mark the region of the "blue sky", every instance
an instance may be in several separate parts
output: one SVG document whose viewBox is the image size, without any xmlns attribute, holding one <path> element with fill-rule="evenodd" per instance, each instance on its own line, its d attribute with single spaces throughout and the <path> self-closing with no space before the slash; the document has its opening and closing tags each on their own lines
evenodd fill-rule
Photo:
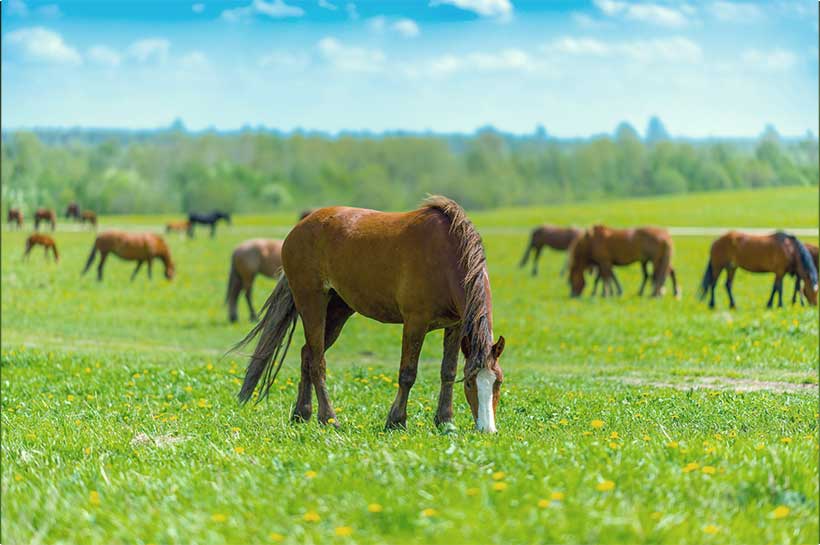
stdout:
<svg viewBox="0 0 820 545">
<path fill-rule="evenodd" d="M 769 122 L 786 136 L 818 131 L 818 4 L 816 0 L 773 0 L 761 3 L 720 0 L 663 1 L 595 0 L 354 0 L 118 1 L 2 0 L 2 128 L 61 126 L 144 128 L 166 126 L 179 117 L 190 129 L 233 129 L 248 125 L 283 129 L 468 132 L 489 124 L 506 131 L 528 133 L 541 123 L 551 135 L 570 137 L 609 132 L 623 119 L 643 130 L 650 116 L 659 115 L 674 136 L 754 136 Z"/>
</svg>

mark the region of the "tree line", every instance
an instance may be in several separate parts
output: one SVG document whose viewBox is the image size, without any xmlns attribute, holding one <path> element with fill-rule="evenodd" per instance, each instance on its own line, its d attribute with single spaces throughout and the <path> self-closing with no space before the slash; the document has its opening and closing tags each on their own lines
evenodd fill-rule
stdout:
<svg viewBox="0 0 820 545">
<path fill-rule="evenodd" d="M 819 184 L 818 141 L 812 134 L 800 139 L 782 139 L 771 126 L 757 139 L 690 140 L 669 138 L 659 119 L 651 121 L 645 139 L 629 124 L 621 124 L 613 134 L 574 140 L 553 139 L 541 128 L 531 135 L 513 136 L 488 127 L 470 135 L 393 134 L 379 135 L 330 135 L 297 132 L 288 134 L 249 129 L 231 133 L 190 133 L 177 126 L 147 133 L 57 130 L 4 132 L 2 142 L 2 200 L 4 207 L 19 206 L 28 211 L 40 206 L 61 208 L 73 201 L 100 213 L 176 213 L 219 208 L 234 212 L 260 212 L 337 204 L 396 210 L 414 207 L 427 193 L 442 193 L 473 209 L 520 205 L 550 204 L 607 197 L 641 196 L 728 189 Z"/>
</svg>

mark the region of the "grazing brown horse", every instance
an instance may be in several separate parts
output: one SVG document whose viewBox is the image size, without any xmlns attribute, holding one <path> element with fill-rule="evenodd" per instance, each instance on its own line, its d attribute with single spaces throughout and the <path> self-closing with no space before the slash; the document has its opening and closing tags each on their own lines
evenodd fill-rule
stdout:
<svg viewBox="0 0 820 545">
<path fill-rule="evenodd" d="M 653 297 L 662 295 L 667 276 L 671 277 L 675 296 L 679 295 L 675 271 L 671 265 L 673 245 L 667 230 L 651 227 L 628 229 L 615 229 L 600 225 L 596 225 L 585 232 L 583 236 L 576 240 L 570 253 L 570 280 L 572 296 L 580 296 L 585 285 L 584 272 L 592 265 L 597 265 L 604 282 L 604 289 L 606 294 L 607 285 L 613 278 L 612 266 L 624 266 L 637 262 L 641 263 L 643 278 L 639 292 L 642 296 L 649 277 L 647 266 L 651 261 L 653 268 Z"/>
<path fill-rule="evenodd" d="M 76 220 L 81 220 L 80 206 L 75 202 L 71 202 L 67 207 L 65 214 L 65 218 L 68 219 L 72 218 Z"/>
<path fill-rule="evenodd" d="M 15 225 L 19 229 L 23 227 L 24 217 L 22 211 L 18 208 L 9 208 L 7 215 L 7 223 L 11 225 Z"/>
<path fill-rule="evenodd" d="M 257 317 L 252 304 L 252 288 L 255 275 L 260 274 L 272 278 L 279 274 L 282 268 L 281 252 L 282 240 L 253 239 L 244 242 L 237 246 L 232 253 L 226 300 L 229 307 L 229 320 L 233 322 L 237 321 L 237 303 L 240 292 L 244 291 L 250 314 L 251 321 L 256 321 Z"/>
<path fill-rule="evenodd" d="M 566 228 L 547 225 L 542 225 L 534 229 L 531 233 L 529 244 L 518 266 L 523 268 L 527 263 L 532 252 L 535 252 L 533 260 L 532 276 L 536 276 L 538 263 L 543 247 L 546 246 L 556 250 L 563 251 L 568 250 L 574 241 L 584 234 L 584 230 L 577 228 Z"/>
<path fill-rule="evenodd" d="M 47 260 L 50 248 L 53 253 L 54 261 L 59 263 L 59 257 L 55 241 L 51 236 L 38 233 L 34 233 L 26 239 L 26 246 L 24 254 L 24 258 L 28 258 L 33 246 L 40 245 L 44 247 L 44 254 Z"/>
<path fill-rule="evenodd" d="M 416 378 L 419 354 L 427 332 L 444 327 L 444 353 L 441 369 L 441 386 L 435 423 L 452 429 L 452 393 L 457 370 L 459 343 L 465 355 L 464 390 L 478 431 L 495 432 L 495 415 L 503 376 L 498 360 L 504 348 L 504 337 L 493 343 L 491 294 L 482 239 L 457 203 L 443 197 L 429 197 L 416 212 L 390 213 L 339 206 L 319 209 L 296 225 L 285 239 L 282 250 L 284 273 L 265 305 L 265 316 L 236 348 L 260 337 L 249 364 L 238 399 L 248 401 L 261 379 L 260 399 L 267 395 L 281 366 L 299 316 L 302 320 L 306 342 L 301 353 L 301 377 L 292 420 L 307 421 L 312 413 L 311 384 L 318 399 L 318 421 L 323 424 L 336 422 L 325 382 L 325 352 L 336 341 L 346 320 L 355 312 L 385 323 L 403 323 L 402 351 L 397 395 L 387 417 L 386 428 L 405 427 L 408 396 Z"/>
<path fill-rule="evenodd" d="M 151 278 L 152 264 L 153 259 L 158 258 L 165 264 L 165 275 L 168 280 L 172 279 L 175 271 L 168 247 L 161 236 L 151 233 L 129 233 L 121 231 L 110 230 L 100 233 L 97 237 L 82 274 L 86 273 L 93 263 L 98 251 L 101 255 L 97 270 L 98 281 L 102 281 L 102 273 L 104 264 L 109 253 L 112 253 L 125 260 L 138 261 L 137 265 L 131 276 L 132 282 L 144 262 L 147 262 L 148 272 L 148 277 Z"/>
<path fill-rule="evenodd" d="M 792 304 L 796 304 L 795 303 L 799 294 L 801 306 L 804 304 L 804 300 L 803 293 L 800 291 L 801 281 L 800 277 L 797 273 L 796 267 L 789 273 L 795 276 L 795 285 L 792 300 Z M 820 249 L 816 245 L 808 243 L 803 243 L 811 256 L 816 270 L 820 271 Z"/>
<path fill-rule="evenodd" d="M 170 222 L 166 224 L 166 233 L 177 232 L 187 232 L 189 228 L 190 224 L 187 220 L 176 221 Z"/>
<path fill-rule="evenodd" d="M 80 222 L 83 224 L 87 223 L 95 229 L 97 228 L 97 216 L 95 212 L 88 210 L 86 210 L 81 212 L 80 218 Z"/>
<path fill-rule="evenodd" d="M 44 221 L 50 223 L 52 232 L 56 227 L 56 215 L 54 211 L 50 209 L 40 208 L 35 211 L 34 218 L 34 229 L 38 231 L 40 223 Z"/>
<path fill-rule="evenodd" d="M 714 294 L 717 281 L 722 271 L 726 268 L 726 280 L 725 285 L 730 303 L 730 308 L 735 308 L 735 301 L 732 292 L 733 280 L 737 267 L 751 272 L 770 272 L 776 274 L 770 297 L 767 303 L 768 308 L 772 307 L 775 294 L 779 296 L 778 306 L 782 308 L 783 277 L 792 270 L 803 283 L 803 292 L 812 306 L 817 304 L 818 279 L 817 270 L 807 249 L 795 236 L 780 232 L 769 235 L 754 235 L 731 231 L 716 239 L 711 245 L 710 256 L 702 281 L 700 296 L 701 301 L 710 291 L 709 307 L 714 309 L 715 303 Z"/>
</svg>

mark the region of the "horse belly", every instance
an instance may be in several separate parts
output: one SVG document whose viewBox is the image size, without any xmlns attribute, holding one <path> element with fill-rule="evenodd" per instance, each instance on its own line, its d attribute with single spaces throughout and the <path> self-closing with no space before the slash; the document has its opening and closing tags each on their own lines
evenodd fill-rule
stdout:
<svg viewBox="0 0 820 545">
<path fill-rule="evenodd" d="M 378 293 L 374 290 L 370 290 L 364 285 L 341 285 L 331 281 L 329 287 L 333 289 L 342 299 L 349 306 L 357 313 L 383 323 L 403 323 L 403 318 L 399 306 L 394 298 L 388 297 Z"/>
</svg>

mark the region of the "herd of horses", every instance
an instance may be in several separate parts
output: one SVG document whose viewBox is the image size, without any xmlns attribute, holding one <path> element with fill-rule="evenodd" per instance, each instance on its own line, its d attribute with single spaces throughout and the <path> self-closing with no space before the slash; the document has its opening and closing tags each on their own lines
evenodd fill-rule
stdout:
<svg viewBox="0 0 820 545">
<path fill-rule="evenodd" d="M 282 366 L 298 321 L 302 320 L 305 342 L 301 349 L 301 374 L 291 418 L 296 423 L 311 419 L 314 393 L 318 402 L 317 419 L 322 424 L 338 425 L 327 387 L 325 353 L 335 343 L 348 319 L 356 312 L 383 323 L 403 324 L 397 394 L 387 416 L 386 429 L 403 428 L 406 424 L 408 399 L 416 378 L 419 356 L 427 332 L 444 329 L 444 337 L 436 424 L 445 429 L 453 429 L 453 396 L 459 352 L 467 358 L 461 383 L 477 429 L 484 432 L 496 432 L 495 415 L 504 375 L 498 361 L 505 348 L 504 336 L 494 337 L 490 279 L 481 237 L 457 202 L 435 195 L 425 200 L 417 211 L 390 213 L 350 207 L 330 207 L 302 211 L 298 222 L 284 240 L 252 239 L 239 244 L 231 254 L 226 299 L 229 321 L 236 322 L 238 298 L 243 292 L 254 327 L 233 349 L 238 349 L 256 341 L 238 397 L 241 402 L 266 397 Z M 614 268 L 640 262 L 643 278 L 639 292 L 641 296 L 651 278 L 651 296 L 661 296 L 669 279 L 675 296 L 681 295 L 672 263 L 674 248 L 668 231 L 653 227 L 618 229 L 597 224 L 587 229 L 540 226 L 534 230 L 519 266 L 524 267 L 532 257 L 534 276 L 543 247 L 566 251 L 570 293 L 575 297 L 582 295 L 588 274 L 595 273 L 594 296 L 601 281 L 603 297 L 623 293 Z M 788 274 L 796 277 L 793 303 L 804 298 L 816 306 L 818 293 L 818 249 L 786 233 L 754 235 L 730 231 L 713 242 L 701 287 L 701 299 L 710 294 L 709 307 L 714 307 L 715 287 L 724 269 L 730 306 L 735 307 L 732 286 L 736 269 L 774 273 L 775 279 L 767 305 L 771 308 L 776 293 L 782 306 L 783 279 Z M 146 263 L 149 279 L 154 259 L 164 262 L 166 279 L 173 279 L 175 269 L 168 245 L 161 235 L 110 230 L 98 234 L 82 273 L 87 273 L 99 254 L 97 276 L 100 281 L 108 254 L 137 262 L 132 279 Z M 207 225 L 213 238 L 218 220 L 230 223 L 230 214 L 216 211 L 209 214 L 189 214 L 188 220 L 166 224 L 166 232 L 185 232 L 193 239 L 195 225 Z M 263 316 L 259 321 L 252 302 L 253 281 L 259 274 L 279 280 L 261 310 Z M 26 256 L 37 243 L 53 250 L 55 261 L 59 256 L 50 236 L 37 233 L 26 241 Z M 19 210 L 9 210 L 9 221 L 23 221 Z"/>
</svg>

